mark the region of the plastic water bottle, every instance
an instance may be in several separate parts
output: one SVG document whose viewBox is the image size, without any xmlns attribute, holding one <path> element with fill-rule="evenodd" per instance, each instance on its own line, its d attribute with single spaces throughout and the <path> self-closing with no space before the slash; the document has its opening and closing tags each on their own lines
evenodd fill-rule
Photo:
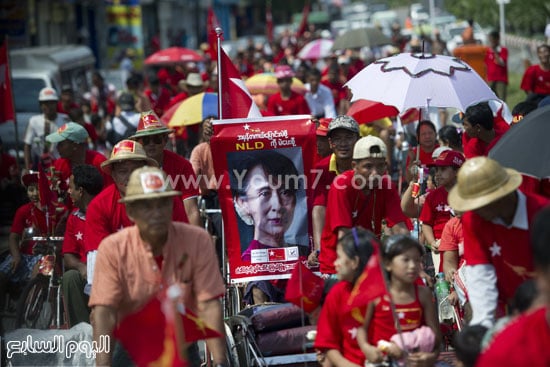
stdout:
<svg viewBox="0 0 550 367">
<path fill-rule="evenodd" d="M 444 277 L 444 273 L 440 272 L 436 276 L 435 290 L 438 307 L 439 321 L 442 322 L 449 319 L 453 319 L 453 311 L 452 306 L 447 298 L 450 292 L 450 288 L 449 284 Z"/>
</svg>

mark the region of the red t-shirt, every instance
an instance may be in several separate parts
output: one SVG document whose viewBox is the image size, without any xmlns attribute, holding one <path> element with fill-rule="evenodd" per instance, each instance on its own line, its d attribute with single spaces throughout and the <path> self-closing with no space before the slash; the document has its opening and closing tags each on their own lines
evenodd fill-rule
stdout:
<svg viewBox="0 0 550 367">
<path fill-rule="evenodd" d="M 393 315 L 391 311 L 391 305 L 389 297 L 387 295 L 380 298 L 379 302 L 375 306 L 373 314 L 369 324 L 368 335 L 368 340 L 369 344 L 376 346 L 378 341 L 383 340 L 388 341 L 397 331 L 394 325 Z M 401 328 L 405 332 L 417 329 L 425 324 L 423 308 L 418 296 L 418 285 L 415 285 L 415 300 L 408 304 L 396 304 L 395 306 Z"/>
<path fill-rule="evenodd" d="M 550 70 L 542 70 L 539 64 L 531 66 L 527 68 L 523 76 L 521 84 L 521 89 L 529 93 L 532 93 L 550 95 Z"/>
<path fill-rule="evenodd" d="M 85 164 L 92 165 L 97 168 L 102 175 L 104 183 L 103 187 L 106 187 L 113 183 L 112 177 L 109 175 L 104 173 L 101 167 L 101 163 L 105 161 L 106 157 L 100 153 L 96 151 L 91 150 L 87 150 L 85 158 Z M 54 166 L 55 170 L 60 172 L 61 177 L 62 181 L 66 183 L 67 187 L 69 183 L 69 179 L 72 173 L 72 168 L 69 160 L 65 158 L 59 158 L 54 161 Z"/>
<path fill-rule="evenodd" d="M 407 218 L 403 213 L 400 206 L 400 199 L 396 189 L 386 179 L 382 183 L 382 188 L 372 189 L 366 196 L 362 189 L 357 189 L 353 170 L 348 170 L 335 178 L 330 188 L 328 195 L 325 224 L 321 236 L 321 250 L 319 255 L 320 269 L 322 273 L 334 274 L 336 272 L 333 264 L 336 258 L 336 249 L 339 228 L 350 228 L 354 226 L 360 226 L 372 231 L 380 237 L 382 219 L 386 219 L 388 227 L 392 227 L 396 224 L 402 222 L 407 223 Z"/>
<path fill-rule="evenodd" d="M 15 214 L 10 231 L 12 233 L 22 236 L 25 228 L 34 227 L 35 231 L 34 236 L 44 236 L 50 232 L 48 230 L 45 213 L 36 207 L 34 203 L 30 202 L 25 204 L 18 208 Z M 21 254 L 25 254 L 32 255 L 32 250 L 35 243 L 34 241 L 27 241 L 20 250 Z M 53 228 L 59 221 L 59 217 L 64 213 L 56 213 L 54 216 L 50 218 L 50 228 Z"/>
<path fill-rule="evenodd" d="M 336 172 L 329 170 L 330 162 L 332 154 L 327 157 L 323 158 L 315 165 L 314 176 L 320 175 L 314 190 L 313 206 L 326 206 L 327 199 L 330 186 L 336 176 Z"/>
<path fill-rule="evenodd" d="M 485 62 L 487 69 L 487 81 L 492 82 L 492 81 L 501 82 L 508 84 L 508 71 L 507 67 L 508 53 L 508 49 L 505 47 L 499 46 L 498 56 L 504 61 L 504 65 L 497 64 L 495 60 L 495 52 L 492 48 L 488 48 L 485 57 Z"/>
<path fill-rule="evenodd" d="M 530 243 L 530 231 L 517 228 L 508 228 L 483 219 L 473 212 L 466 212 L 462 218 L 464 238 L 464 259 L 469 266 L 484 264 L 492 264 L 495 269 L 500 300 L 506 302 L 513 297 L 516 289 L 522 282 L 534 276 L 533 260 Z M 530 225 L 535 214 L 550 203 L 549 199 L 525 192 L 528 221 Z"/>
<path fill-rule="evenodd" d="M 169 106 L 171 97 L 172 97 L 171 92 L 166 89 L 167 88 L 160 87 L 160 90 L 159 94 L 155 94 L 151 89 L 146 89 L 144 92 L 146 96 L 147 96 L 151 103 L 151 107 L 158 116 L 160 117 Z"/>
<path fill-rule="evenodd" d="M 448 192 L 444 187 L 438 187 L 438 188 L 428 193 L 419 218 L 422 223 L 432 227 L 435 239 L 440 239 L 444 227 L 451 217 L 450 211 L 451 209 L 447 202 Z"/>
<path fill-rule="evenodd" d="M 475 367 L 491 367 L 495 366 L 504 367 L 529 366 L 550 366 L 550 327 L 547 319 L 548 307 L 542 307 L 530 313 L 520 316 L 514 320 L 495 336 L 493 340 L 480 356 Z"/>
<path fill-rule="evenodd" d="M 84 236 L 86 225 L 86 219 L 85 214 L 78 209 L 75 209 L 69 216 L 67 220 L 62 249 L 62 254 L 70 253 L 78 257 L 81 262 L 86 263 L 87 258 L 84 243 Z"/>
<path fill-rule="evenodd" d="M 199 195 L 198 180 L 191 164 L 188 160 L 177 154 L 168 150 L 164 150 L 162 168 L 175 185 L 174 189 L 183 193 L 182 194 L 181 198 L 185 200 Z"/>
<path fill-rule="evenodd" d="M 357 331 L 363 324 L 366 311 L 366 307 L 356 308 L 345 313 L 342 306 L 350 296 L 353 286 L 350 282 L 344 281 L 340 281 L 331 288 L 322 307 L 317 326 L 317 334 L 315 340 L 314 347 L 325 351 L 331 349 L 335 349 L 341 352 L 345 358 L 354 363 L 363 366 L 365 360 L 365 356 L 359 347 L 356 339 Z"/>
<path fill-rule="evenodd" d="M 86 219 L 87 224 L 84 235 L 85 241 L 84 241 L 86 252 L 97 250 L 101 241 L 109 235 L 127 227 L 134 225 L 127 215 L 125 204 L 117 202 L 122 198 L 115 184 L 112 184 L 100 192 L 90 203 L 87 208 Z M 173 221 L 188 222 L 183 203 L 179 197 L 174 197 L 174 205 L 172 217 Z"/>
<path fill-rule="evenodd" d="M 287 99 L 283 100 L 280 93 L 277 93 L 269 97 L 267 104 L 267 110 L 276 116 L 287 115 L 291 115 L 310 114 L 309 106 L 308 106 L 307 102 L 303 96 L 295 92 L 291 92 L 291 96 Z"/>
<path fill-rule="evenodd" d="M 494 121 L 495 136 L 493 140 L 487 144 L 483 141 L 477 138 L 471 138 L 466 135 L 468 134 L 463 134 L 463 143 L 464 155 L 467 159 L 472 158 L 478 156 L 487 156 L 489 152 L 497 143 L 500 139 L 509 129 L 509 125 L 501 118 L 497 117 Z"/>
</svg>

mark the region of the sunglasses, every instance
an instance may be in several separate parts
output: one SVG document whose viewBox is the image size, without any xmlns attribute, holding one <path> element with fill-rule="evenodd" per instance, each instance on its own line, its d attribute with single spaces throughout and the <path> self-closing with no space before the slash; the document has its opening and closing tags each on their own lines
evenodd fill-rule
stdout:
<svg viewBox="0 0 550 367">
<path fill-rule="evenodd" d="M 147 145 L 150 143 L 159 144 L 163 143 L 164 140 L 162 135 L 154 135 L 152 136 L 148 136 L 140 138 L 142 146 L 143 145 Z"/>
</svg>

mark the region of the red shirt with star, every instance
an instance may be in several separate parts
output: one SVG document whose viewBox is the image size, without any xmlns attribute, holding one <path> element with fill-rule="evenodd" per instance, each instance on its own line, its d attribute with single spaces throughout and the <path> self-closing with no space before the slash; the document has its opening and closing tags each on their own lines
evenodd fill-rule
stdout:
<svg viewBox="0 0 550 367">
<path fill-rule="evenodd" d="M 286 99 L 282 99 L 280 92 L 269 97 L 267 104 L 267 111 L 271 113 L 275 116 L 287 115 L 291 115 L 310 114 L 310 110 L 306 100 L 303 96 L 295 92 L 291 92 L 290 98 Z"/>
<path fill-rule="evenodd" d="M 534 277 L 534 268 L 530 242 L 530 231 L 514 227 L 509 228 L 483 219 L 474 212 L 470 211 L 464 214 L 462 218 L 464 241 L 464 259 L 469 266 L 484 264 L 490 264 L 494 266 L 497 277 L 497 284 L 500 300 L 506 302 L 513 297 L 516 289 L 524 280 Z M 549 199 L 525 192 L 528 222 L 530 227 L 535 214 L 550 203 Z"/>
<path fill-rule="evenodd" d="M 524 315 L 519 316 L 508 324 L 502 331 L 497 334 L 489 345 L 477 360 L 476 366 L 481 367 L 491 367 L 495 366 L 504 367 L 527 366 L 550 366 L 550 326 L 548 322 L 547 315 L 550 310 L 546 306 Z"/>
<path fill-rule="evenodd" d="M 121 199 L 121 194 L 114 183 L 100 192 L 90 203 L 87 208 L 86 219 L 87 224 L 84 235 L 85 240 L 84 242 L 86 252 L 97 250 L 101 241 L 109 235 L 134 224 L 129 218 L 126 212 L 125 204 L 117 202 Z M 174 204 L 172 217 L 173 221 L 188 222 L 188 220 L 182 200 L 178 197 L 174 197 Z"/>
<path fill-rule="evenodd" d="M 326 274 L 332 274 L 336 273 L 334 262 L 336 258 L 336 248 L 338 237 L 338 229 L 343 228 L 351 228 L 356 225 L 372 231 L 379 237 L 381 233 L 382 218 L 387 221 L 387 226 L 391 228 L 399 222 L 410 223 L 402 211 L 400 205 L 400 199 L 396 189 L 386 179 L 382 183 L 382 187 L 373 189 L 367 194 L 357 187 L 354 170 L 348 170 L 335 178 L 329 190 L 327 204 L 325 224 L 321 236 L 321 250 L 319 255 L 320 271 Z"/>
<path fill-rule="evenodd" d="M 321 350 L 326 351 L 330 349 L 336 349 L 348 360 L 363 367 L 366 358 L 364 354 L 360 349 L 356 339 L 358 329 L 363 326 L 366 310 L 366 306 L 348 311 L 343 311 L 342 306 L 349 297 L 353 288 L 353 284 L 346 281 L 340 281 L 333 286 L 329 292 L 322 307 L 317 326 L 317 334 L 315 340 L 314 347 Z"/>
<path fill-rule="evenodd" d="M 419 218 L 422 223 L 432 227 L 435 239 L 440 239 L 445 224 L 450 220 L 451 216 L 450 212 L 451 208 L 449 207 L 447 198 L 448 196 L 448 191 L 443 187 L 438 187 L 438 188 L 428 193 Z"/>
<path fill-rule="evenodd" d="M 69 216 L 67 220 L 64 238 L 62 246 L 62 254 L 70 253 L 79 258 L 80 262 L 86 263 L 87 258 L 84 243 L 84 234 L 86 226 L 86 219 L 85 214 L 78 209 L 75 209 Z"/>
</svg>

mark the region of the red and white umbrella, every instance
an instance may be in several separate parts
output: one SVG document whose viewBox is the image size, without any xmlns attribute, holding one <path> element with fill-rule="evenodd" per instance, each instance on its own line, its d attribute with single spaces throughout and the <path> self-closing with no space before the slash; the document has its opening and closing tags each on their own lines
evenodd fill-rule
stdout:
<svg viewBox="0 0 550 367">
<path fill-rule="evenodd" d="M 203 60 L 203 56 L 194 50 L 182 47 L 171 47 L 159 51 L 151 55 L 145 59 L 144 63 L 147 65 L 155 65 L 170 64 L 186 62 L 199 62 Z"/>
<path fill-rule="evenodd" d="M 329 39 L 317 39 L 308 43 L 299 51 L 297 55 L 300 59 L 304 60 L 321 59 L 330 56 L 332 52 L 331 50 L 333 45 L 334 41 Z"/>
</svg>

